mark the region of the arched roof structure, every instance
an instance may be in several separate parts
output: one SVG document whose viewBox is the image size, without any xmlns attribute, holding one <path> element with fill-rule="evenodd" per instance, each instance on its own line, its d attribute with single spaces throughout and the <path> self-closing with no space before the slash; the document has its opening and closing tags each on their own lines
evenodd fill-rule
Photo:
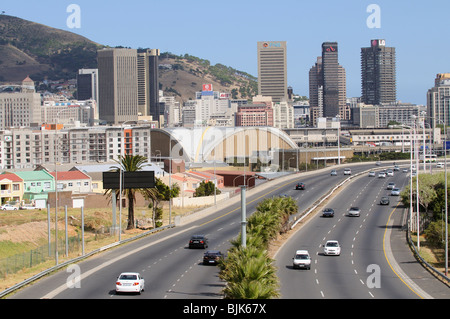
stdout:
<svg viewBox="0 0 450 319">
<path fill-rule="evenodd" d="M 278 149 L 293 149 L 298 148 L 296 144 L 286 133 L 279 129 L 271 127 L 210 127 L 186 128 L 168 128 L 161 130 L 167 133 L 172 142 L 172 152 L 171 156 L 174 157 L 173 153 L 180 154 L 188 162 L 199 162 L 215 160 L 220 161 L 235 158 L 244 157 L 248 157 Z M 163 156 L 169 156 L 168 153 Z"/>
</svg>

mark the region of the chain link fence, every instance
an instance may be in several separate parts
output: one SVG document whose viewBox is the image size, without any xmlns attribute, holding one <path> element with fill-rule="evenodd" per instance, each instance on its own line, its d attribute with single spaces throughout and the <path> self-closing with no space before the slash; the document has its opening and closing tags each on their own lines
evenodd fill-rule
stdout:
<svg viewBox="0 0 450 319">
<path fill-rule="evenodd" d="M 55 259 L 55 254 L 56 250 L 54 241 L 49 244 L 44 245 L 32 250 L 4 258 L 0 258 L 0 278 L 6 278 L 9 274 L 14 274 L 22 270 L 32 268 L 49 260 Z M 75 254 L 81 252 L 81 236 L 69 237 L 67 241 L 68 251 L 67 249 L 68 254 Z M 59 238 L 58 241 L 58 256 L 66 255 L 66 240 Z"/>
</svg>

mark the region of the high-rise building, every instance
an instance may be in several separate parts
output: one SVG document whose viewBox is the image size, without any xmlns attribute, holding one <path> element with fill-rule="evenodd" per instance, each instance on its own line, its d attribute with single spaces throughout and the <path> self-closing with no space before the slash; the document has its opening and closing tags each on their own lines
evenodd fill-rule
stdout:
<svg viewBox="0 0 450 319">
<path fill-rule="evenodd" d="M 364 104 L 378 105 L 396 102 L 396 51 L 394 47 L 386 47 L 386 40 L 376 39 L 371 41 L 371 47 L 361 48 L 361 65 L 362 87 L 362 100 Z"/>
<path fill-rule="evenodd" d="M 160 49 L 148 49 L 144 50 L 139 50 L 138 55 L 138 100 L 139 116 L 152 116 L 153 121 L 159 121 L 162 127 L 163 121 L 164 110 L 160 108 L 159 95 L 159 81 L 158 77 Z"/>
<path fill-rule="evenodd" d="M 309 94 L 310 112 L 310 116 L 311 126 L 317 126 L 317 118 L 323 117 L 323 82 L 322 61 L 322 57 L 318 57 L 315 65 L 310 69 L 309 74 Z"/>
<path fill-rule="evenodd" d="M 441 73 L 443 74 L 437 74 L 435 81 L 435 86 L 427 91 L 427 120 L 432 128 L 436 128 L 437 126 L 445 124 L 446 127 L 450 125 L 450 74 Z"/>
<path fill-rule="evenodd" d="M 322 56 L 318 57 L 315 65 L 309 70 L 309 75 L 310 108 L 311 122 L 312 126 L 316 126 L 318 117 L 328 117 L 333 118 L 339 115 L 341 119 L 348 119 L 346 108 L 346 75 L 345 70 L 338 62 L 338 46 L 336 42 L 326 42 L 322 44 Z"/>
<path fill-rule="evenodd" d="M 324 42 L 322 45 L 322 63 L 323 85 L 323 116 L 333 118 L 338 115 L 343 119 L 345 119 L 346 95 L 346 75 L 345 70 L 338 62 L 338 42 Z"/>
<path fill-rule="evenodd" d="M 99 119 L 109 124 L 119 124 L 128 121 L 138 121 L 138 92 L 137 49 L 132 49 L 114 48 L 112 49 L 105 49 L 98 51 L 99 96 L 98 106 L 99 108 Z"/>
<path fill-rule="evenodd" d="M 289 99 L 288 98 L 287 69 L 287 50 L 286 41 L 265 41 L 257 43 L 258 61 L 258 94 L 264 96 L 271 96 L 274 103 Z"/>
<path fill-rule="evenodd" d="M 80 69 L 77 75 L 77 100 L 93 100 L 98 101 L 98 69 Z"/>
</svg>

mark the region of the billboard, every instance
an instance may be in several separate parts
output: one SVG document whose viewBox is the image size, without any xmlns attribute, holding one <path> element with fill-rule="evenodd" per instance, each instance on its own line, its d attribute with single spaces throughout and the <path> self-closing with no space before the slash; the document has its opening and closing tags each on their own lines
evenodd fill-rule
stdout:
<svg viewBox="0 0 450 319">
<path fill-rule="evenodd" d="M 155 188 L 155 175 L 154 171 L 138 171 L 136 172 L 123 172 L 122 183 L 122 189 Z M 120 172 L 103 172 L 103 189 L 120 189 Z"/>
<path fill-rule="evenodd" d="M 213 87 L 212 84 L 203 84 L 203 90 L 201 91 L 206 92 L 211 92 L 213 91 Z"/>
</svg>

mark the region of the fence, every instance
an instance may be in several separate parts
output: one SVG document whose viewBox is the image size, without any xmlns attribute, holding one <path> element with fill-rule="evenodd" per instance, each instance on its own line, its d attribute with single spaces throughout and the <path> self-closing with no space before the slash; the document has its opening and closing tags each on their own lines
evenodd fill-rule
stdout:
<svg viewBox="0 0 450 319">
<path fill-rule="evenodd" d="M 24 269 L 31 268 L 49 260 L 55 259 L 55 254 L 56 250 L 55 246 L 55 242 L 51 242 L 50 245 L 44 245 L 29 251 L 0 259 L 0 278 L 5 278 L 9 274 L 14 274 Z M 81 240 L 80 236 L 68 238 L 68 253 L 72 254 L 81 252 Z M 66 243 L 65 239 L 58 238 L 58 255 L 62 255 L 66 254 Z"/>
</svg>

